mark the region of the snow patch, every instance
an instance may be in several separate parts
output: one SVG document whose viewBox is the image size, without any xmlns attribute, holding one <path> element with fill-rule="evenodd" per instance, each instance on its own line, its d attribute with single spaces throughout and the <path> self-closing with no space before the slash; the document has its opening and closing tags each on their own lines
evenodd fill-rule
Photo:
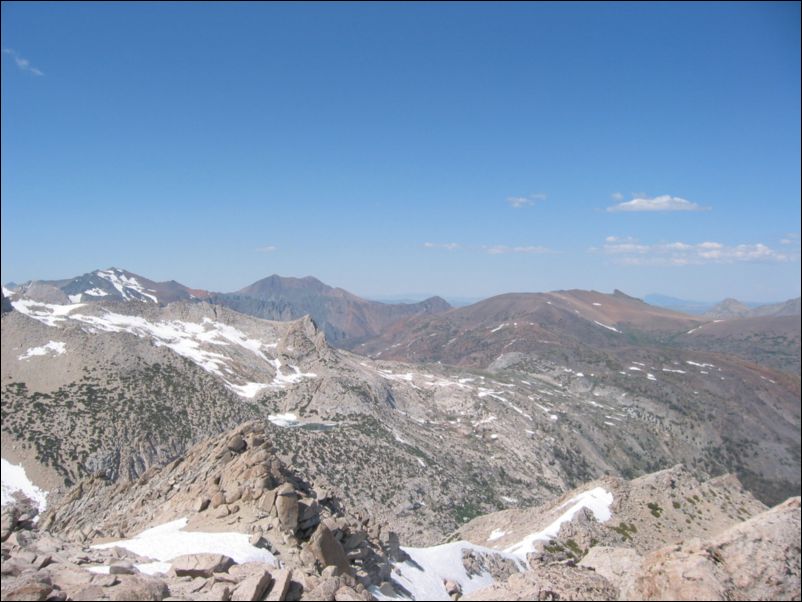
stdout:
<svg viewBox="0 0 802 602">
<path fill-rule="evenodd" d="M 39 321 L 49 326 L 57 327 L 58 323 L 66 321 L 69 313 L 85 305 L 81 303 L 66 305 L 49 304 L 36 301 L 29 299 L 20 299 L 12 302 L 14 309 L 21 313 Z"/>
<path fill-rule="evenodd" d="M 602 327 L 617 333 L 621 332 L 616 328 L 615 327 L 604 324 L 595 320 L 594 319 L 594 323 Z"/>
<path fill-rule="evenodd" d="M 46 507 L 46 499 L 48 492 L 44 491 L 32 483 L 28 477 L 23 466 L 12 464 L 4 458 L 0 458 L 0 506 L 5 506 L 15 502 L 14 493 L 19 492 L 33 501 L 39 512 L 43 512 Z"/>
<path fill-rule="evenodd" d="M 582 493 L 562 504 L 558 509 L 570 506 L 565 512 L 543 530 L 530 534 L 521 541 L 507 548 L 505 552 L 515 555 L 522 561 L 526 562 L 526 555 L 534 550 L 534 542 L 539 541 L 546 541 L 556 538 L 563 523 L 571 521 L 577 512 L 583 508 L 588 508 L 593 514 L 596 520 L 603 523 L 610 519 L 612 515 L 610 508 L 613 501 L 613 494 L 600 487 Z"/>
<path fill-rule="evenodd" d="M 102 289 L 98 288 L 93 288 L 84 292 L 84 294 L 92 296 L 100 296 L 100 297 L 109 295 L 109 293 Z"/>
<path fill-rule="evenodd" d="M 185 517 L 145 530 L 131 539 L 106 543 L 92 546 L 97 549 L 106 549 L 118 546 L 140 555 L 152 558 L 165 563 L 181 555 L 206 553 L 221 554 L 231 557 L 238 564 L 246 562 L 261 562 L 277 566 L 275 556 L 265 549 L 254 547 L 248 543 L 249 538 L 247 534 L 231 532 L 210 533 L 206 532 L 188 532 L 183 530 L 187 523 L 187 518 Z M 152 567 L 154 563 L 147 563 Z"/>
<path fill-rule="evenodd" d="M 506 531 L 499 529 L 494 529 L 488 537 L 487 540 L 488 542 L 497 540 L 506 535 Z"/>
<path fill-rule="evenodd" d="M 268 416 L 268 420 L 272 423 L 278 426 L 283 427 L 291 427 L 298 426 L 300 423 L 297 416 L 293 413 L 286 413 L 282 414 L 272 414 Z"/>
<path fill-rule="evenodd" d="M 464 596 L 479 589 L 490 586 L 494 581 L 490 573 L 485 571 L 477 575 L 468 575 L 463 563 L 463 551 L 470 551 L 504 557 L 517 562 L 517 557 L 464 541 L 459 541 L 426 548 L 401 548 L 410 556 L 410 560 L 394 564 L 392 580 L 409 592 L 414 600 L 451 600 L 445 589 L 444 582 L 449 579 L 460 585 Z M 376 588 L 370 591 L 379 599 L 393 599 L 382 595 Z"/>
<path fill-rule="evenodd" d="M 99 270 L 96 272 L 97 276 L 111 283 L 125 300 L 138 300 L 143 302 L 147 302 L 146 298 L 155 303 L 159 303 L 157 297 L 145 291 L 155 292 L 150 289 L 146 289 L 140 284 L 136 278 L 126 276 L 122 271 L 114 269 L 108 270 Z"/>
<path fill-rule="evenodd" d="M 716 367 L 712 364 L 706 363 L 698 363 L 693 361 L 687 360 L 686 359 L 686 364 L 698 367 L 703 367 L 701 368 L 708 367 Z"/>
<path fill-rule="evenodd" d="M 64 342 L 55 341 L 51 341 L 43 346 L 30 348 L 23 354 L 17 357 L 20 360 L 26 360 L 36 356 L 42 356 L 47 355 L 49 351 L 54 355 L 60 355 L 66 353 L 66 346 Z"/>
</svg>

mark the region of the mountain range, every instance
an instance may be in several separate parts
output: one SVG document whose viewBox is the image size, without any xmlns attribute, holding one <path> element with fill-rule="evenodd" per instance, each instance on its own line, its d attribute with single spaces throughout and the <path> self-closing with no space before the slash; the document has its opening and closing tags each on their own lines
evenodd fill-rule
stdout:
<svg viewBox="0 0 802 602">
<path fill-rule="evenodd" d="M 552 563 L 587 555 L 599 544 L 636 550 L 614 553 L 645 568 L 681 559 L 656 551 L 695 536 L 720 545 L 743 534 L 730 531 L 800 492 L 800 397 L 798 316 L 773 315 L 716 321 L 659 308 L 617 291 L 612 294 L 578 290 L 502 295 L 454 309 L 437 297 L 418 304 L 380 304 L 311 279 L 266 278 L 234 294 L 210 293 L 112 268 L 67 280 L 29 283 L 2 291 L 12 307 L 2 316 L 2 442 L 5 507 L 14 488 L 6 480 L 8 461 L 47 497 L 42 531 L 85 548 L 198 514 L 187 529 L 258 533 L 296 577 L 296 594 L 316 592 L 330 563 L 357 579 L 337 584 L 378 598 L 448 596 L 447 580 L 464 595 L 533 595 L 527 570 L 545 571 L 556 586 L 586 573 L 552 574 Z M 647 571 L 633 583 L 607 577 L 583 593 L 638 592 L 655 576 Z M 610 493 L 614 524 L 592 510 Z M 579 499 L 584 503 L 552 532 L 548 527 Z M 8 549 L 20 563 L 28 546 L 20 540 Z M 793 521 L 799 505 L 779 511 L 783 521 Z M 68 585 L 52 570 L 47 578 L 65 592 Z M 440 569 L 455 562 L 467 572 L 454 575 Z M 344 553 L 337 552 L 325 531 L 333 532 Z M 216 583 L 203 581 L 197 589 L 211 592 Z M 502 589 L 481 593 L 480 583 Z M 168 591 L 191 593 L 170 582 Z"/>
</svg>

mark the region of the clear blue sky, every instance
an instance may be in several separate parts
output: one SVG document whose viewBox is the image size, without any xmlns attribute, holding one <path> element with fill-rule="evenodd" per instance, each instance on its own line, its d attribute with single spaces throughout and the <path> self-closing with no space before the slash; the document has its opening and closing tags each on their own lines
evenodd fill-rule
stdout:
<svg viewBox="0 0 802 602">
<path fill-rule="evenodd" d="M 731 296 L 749 300 L 779 300 L 800 294 L 800 7 L 799 3 L 667 4 L 287 4 L 57 4 L 4 2 L 2 10 L 2 281 L 68 277 L 114 264 L 157 280 L 173 278 L 194 287 L 230 291 L 270 274 L 313 276 L 363 295 L 426 293 L 477 298 L 503 292 L 583 288 L 643 295 L 652 291 L 705 301 Z"/>
</svg>

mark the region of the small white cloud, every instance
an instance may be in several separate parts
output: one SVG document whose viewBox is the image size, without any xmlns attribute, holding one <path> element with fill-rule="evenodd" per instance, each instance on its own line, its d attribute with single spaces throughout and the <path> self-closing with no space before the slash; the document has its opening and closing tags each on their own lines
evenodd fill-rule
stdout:
<svg viewBox="0 0 802 602">
<path fill-rule="evenodd" d="M 451 251 L 461 248 L 461 244 L 452 242 L 448 243 L 444 243 L 426 242 L 422 246 L 428 249 L 445 249 Z"/>
<path fill-rule="evenodd" d="M 44 74 L 42 71 L 32 66 L 29 60 L 23 57 L 11 48 L 3 48 L 2 53 L 8 55 L 15 61 L 15 63 L 20 70 L 29 72 L 36 76 L 43 76 Z"/>
<path fill-rule="evenodd" d="M 624 197 L 625 196 L 621 193 L 619 192 L 615 192 L 610 195 L 612 199 L 613 200 L 619 202 L 623 201 Z"/>
<path fill-rule="evenodd" d="M 518 209 L 533 205 L 537 202 L 545 201 L 548 196 L 544 193 L 538 193 L 525 196 L 513 196 L 507 198 L 507 203 L 512 207 Z"/>
<path fill-rule="evenodd" d="M 682 198 L 669 195 L 661 195 L 651 198 L 643 196 L 639 196 L 629 201 L 621 202 L 606 209 L 609 212 L 661 212 L 684 211 L 703 211 L 709 209 Z"/>
<path fill-rule="evenodd" d="M 267 246 L 262 246 L 257 248 L 256 251 L 264 253 L 271 253 L 277 250 L 279 248 L 275 245 L 265 245 Z"/>
<path fill-rule="evenodd" d="M 795 245 L 793 244 L 799 245 L 800 241 L 800 233 L 786 233 L 784 237 L 780 240 L 780 244 L 785 245 Z"/>
<path fill-rule="evenodd" d="M 542 254 L 550 253 L 554 252 L 544 246 L 517 246 L 495 245 L 486 245 L 482 247 L 487 253 L 492 255 L 516 253 L 517 254 Z"/>
<path fill-rule="evenodd" d="M 644 244 L 633 238 L 624 238 L 608 236 L 601 248 L 594 247 L 588 250 L 592 253 L 601 253 L 612 257 L 615 262 L 623 265 L 644 266 L 672 265 L 677 266 L 716 263 L 759 262 L 781 263 L 800 260 L 799 253 L 775 250 L 762 243 L 730 245 L 709 241 L 698 243 L 675 242 L 652 244 Z"/>
</svg>

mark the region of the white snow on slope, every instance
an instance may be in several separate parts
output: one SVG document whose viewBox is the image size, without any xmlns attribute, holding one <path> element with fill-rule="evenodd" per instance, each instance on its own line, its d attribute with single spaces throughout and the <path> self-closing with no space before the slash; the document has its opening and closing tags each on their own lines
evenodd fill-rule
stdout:
<svg viewBox="0 0 802 602">
<path fill-rule="evenodd" d="M 145 289 L 135 278 L 126 276 L 121 270 L 110 269 L 112 270 L 100 270 L 96 272 L 98 276 L 110 282 L 126 301 L 134 299 L 144 302 L 148 302 L 140 297 L 146 297 L 155 303 L 159 303 L 157 297 L 145 291 L 150 290 L 156 292 L 149 289 Z M 132 291 L 138 295 L 131 295 Z"/>
<path fill-rule="evenodd" d="M 530 534 L 521 541 L 507 548 L 505 552 L 516 556 L 525 562 L 527 553 L 534 551 L 534 542 L 539 541 L 547 541 L 556 537 L 563 523 L 571 521 L 576 513 L 583 508 L 588 508 L 599 522 L 604 522 L 610 519 L 612 515 L 610 509 L 613 499 L 612 494 L 600 486 L 591 490 L 582 493 L 562 504 L 558 509 L 569 506 L 567 510 L 543 530 Z"/>
<path fill-rule="evenodd" d="M 478 575 L 468 576 L 462 561 L 463 550 L 472 550 L 483 553 L 506 557 L 517 562 L 516 557 L 464 541 L 458 541 L 426 548 L 402 548 L 412 559 L 394 564 L 392 580 L 409 592 L 414 600 L 451 600 L 444 587 L 444 580 L 452 580 L 460 585 L 464 595 L 493 584 L 493 578 L 487 571 Z M 370 591 L 380 600 L 394 599 L 382 595 L 376 588 Z"/>
<path fill-rule="evenodd" d="M 140 555 L 149 557 L 165 563 L 181 555 L 206 553 L 221 554 L 231 557 L 236 563 L 253 562 L 262 562 L 276 566 L 276 559 L 269 551 L 250 545 L 248 534 L 229 532 L 212 533 L 204 532 L 188 532 L 183 530 L 188 521 L 185 517 L 145 530 L 131 539 L 100 544 L 92 546 L 100 550 L 118 546 Z"/>
<path fill-rule="evenodd" d="M 268 420 L 272 423 L 278 426 L 283 427 L 289 427 L 298 426 L 300 423 L 297 417 L 294 413 L 286 413 L 282 414 L 272 414 L 268 416 Z"/>
<path fill-rule="evenodd" d="M 492 333 L 494 333 L 502 329 L 508 325 L 507 323 L 503 323 L 491 330 L 489 331 Z"/>
<path fill-rule="evenodd" d="M 706 363 L 698 363 L 693 361 L 687 360 L 686 359 L 686 364 L 698 367 L 716 367 L 712 364 Z"/>
<path fill-rule="evenodd" d="M 504 530 L 498 529 L 494 529 L 491 533 L 487 539 L 487 541 L 494 541 L 502 537 L 507 534 Z"/>
<path fill-rule="evenodd" d="M 13 494 L 18 491 L 31 499 L 41 513 L 46 507 L 46 502 L 47 492 L 34 485 L 27 476 L 23 466 L 12 464 L 3 457 L 0 461 L 0 505 L 5 506 L 14 502 Z"/>
<path fill-rule="evenodd" d="M 23 354 L 17 357 L 20 360 L 26 360 L 36 356 L 43 356 L 50 352 L 54 355 L 60 355 L 66 353 L 66 346 L 64 342 L 52 341 L 43 346 L 30 348 Z"/>
<path fill-rule="evenodd" d="M 83 293 L 89 295 L 94 296 L 107 296 L 110 294 L 109 293 L 99 288 L 91 288 Z"/>
<path fill-rule="evenodd" d="M 299 367 L 288 365 L 288 366 L 293 372 L 288 375 L 283 374 L 281 371 L 282 364 L 279 359 L 266 360 L 273 365 L 276 371 L 276 374 L 271 385 L 280 387 L 286 384 L 292 384 L 300 381 L 306 378 L 314 378 L 318 375 L 314 373 L 301 373 Z"/>
<path fill-rule="evenodd" d="M 15 292 L 6 288 L 5 286 L 2 286 L 2 292 L 3 296 L 7 298 L 15 294 Z"/>
<path fill-rule="evenodd" d="M 265 342 L 248 336 L 236 328 L 204 317 L 201 323 L 188 322 L 179 320 L 152 322 L 143 317 L 116 313 L 107 311 L 101 316 L 78 313 L 74 311 L 86 304 L 54 305 L 23 299 L 12 303 L 15 309 L 50 326 L 57 326 L 68 319 L 88 325 L 95 331 L 112 332 L 126 332 L 142 338 L 151 338 L 156 346 L 165 346 L 223 380 L 228 387 L 242 397 L 252 398 L 266 387 L 280 388 L 304 379 L 317 377 L 315 373 L 302 373 L 298 367 L 289 365 L 283 366 L 280 360 L 268 358 L 266 351 L 277 348 L 277 341 Z M 260 360 L 276 372 L 271 382 L 250 382 L 246 378 L 244 383 L 231 382 L 233 373 L 229 364 L 233 357 L 209 349 L 209 345 L 223 347 L 233 345 L 253 354 Z"/>
<path fill-rule="evenodd" d="M 233 384 L 229 381 L 225 381 L 227 386 L 233 391 L 242 397 L 253 399 L 258 393 L 266 388 L 268 388 L 272 385 L 266 383 L 248 382 L 244 384 L 240 385 Z"/>
<path fill-rule="evenodd" d="M 672 369 L 663 367 L 662 370 L 663 372 L 676 373 L 684 374 L 687 372 L 686 371 L 679 369 Z"/>
<path fill-rule="evenodd" d="M 68 305 L 63 305 L 49 304 L 27 299 L 21 299 L 11 302 L 14 309 L 21 313 L 39 321 L 49 326 L 56 327 L 59 322 L 64 322 L 69 317 L 69 313 L 85 305 L 80 303 Z"/>
<path fill-rule="evenodd" d="M 610 326 L 594 320 L 594 323 L 602 327 L 617 333 L 621 332 L 616 328 L 612 326 Z"/>
</svg>

